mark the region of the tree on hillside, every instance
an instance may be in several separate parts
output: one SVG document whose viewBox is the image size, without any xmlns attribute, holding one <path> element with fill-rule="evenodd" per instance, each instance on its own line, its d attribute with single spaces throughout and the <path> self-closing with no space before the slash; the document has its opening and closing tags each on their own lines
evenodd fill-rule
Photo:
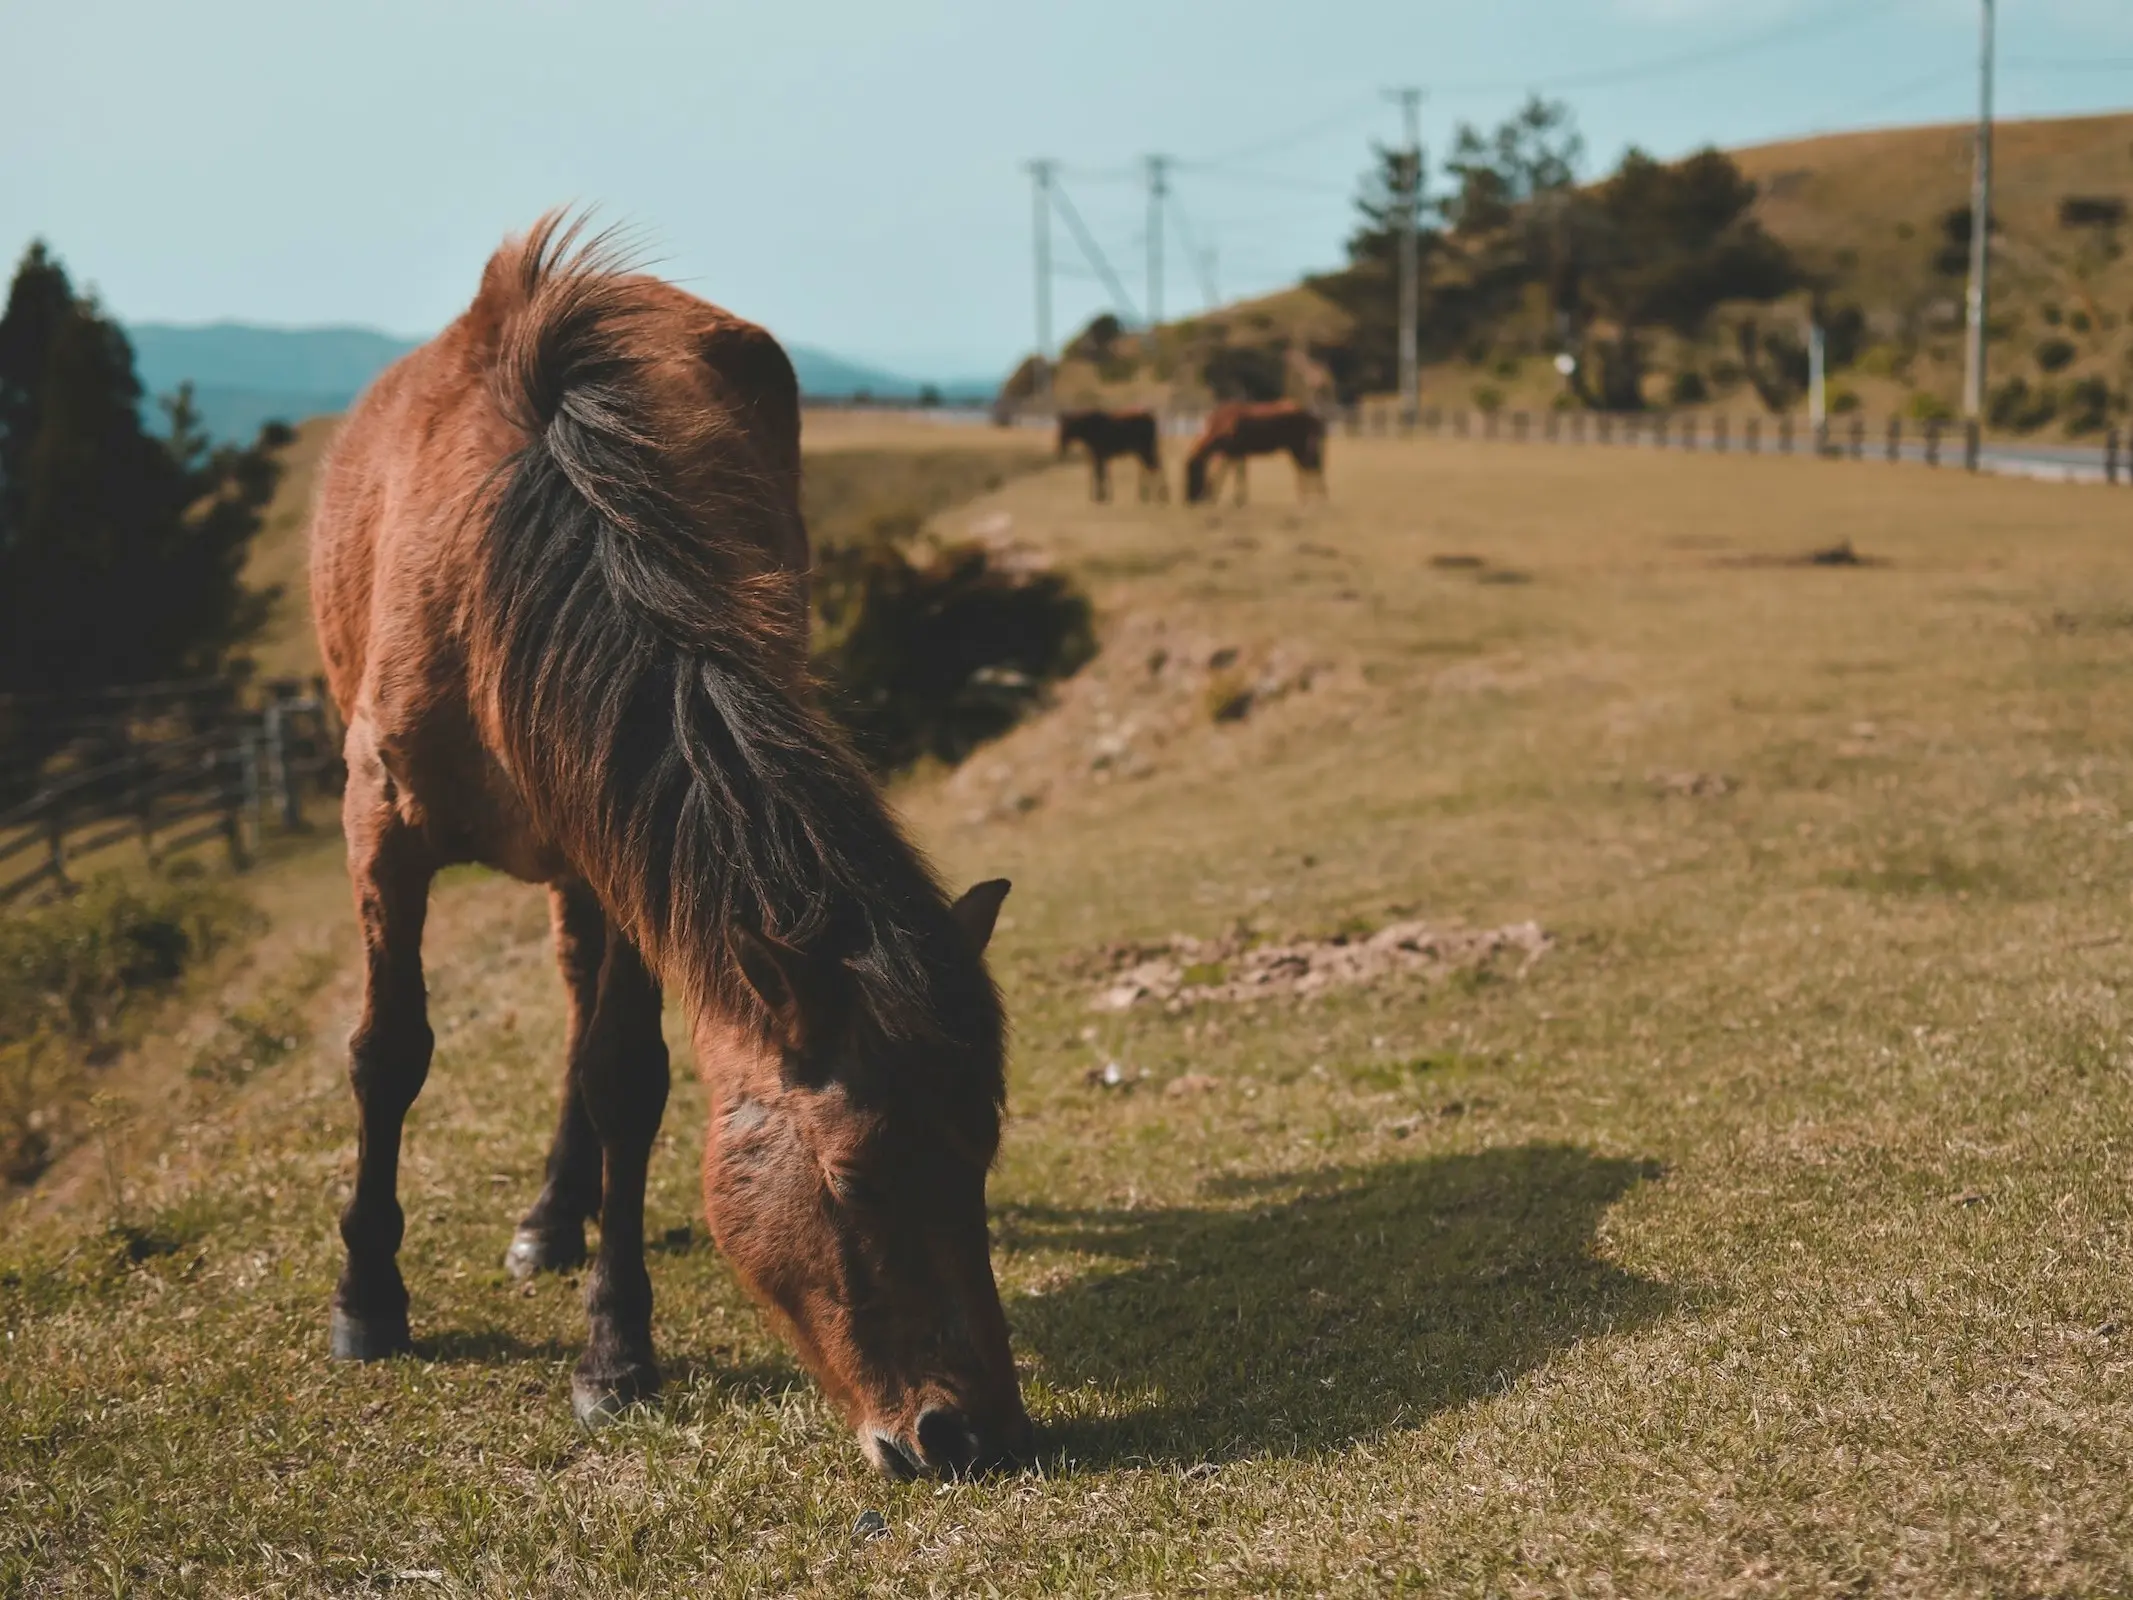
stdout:
<svg viewBox="0 0 2133 1600">
<path fill-rule="evenodd" d="M 1703 332 L 1716 308 L 1728 301 L 1769 301 L 1791 292 L 1806 281 L 1790 253 L 1749 215 L 1757 190 L 1727 155 L 1709 148 L 1676 163 L 1661 163 L 1633 147 L 1615 172 L 1586 197 L 1578 208 L 1575 293 L 1585 320 L 1609 323 L 1612 335 L 1593 349 L 1598 362 L 1581 361 L 1577 381 L 1586 401 L 1612 410 L 1641 408 L 1649 335 L 1661 328 L 1689 338 Z"/>
<path fill-rule="evenodd" d="M 208 446 L 186 391 L 165 403 L 170 435 L 156 438 L 142 426 L 142 394 L 128 340 L 91 297 L 76 294 L 59 262 L 39 242 L 22 258 L 0 320 L 0 692 L 39 697 L 160 678 L 216 672 L 260 625 L 271 597 L 244 589 L 241 568 L 279 474 L 276 454 L 289 430 L 272 424 L 249 449 Z"/>
<path fill-rule="evenodd" d="M 1347 312 L 1354 326 L 1339 346 L 1315 346 L 1309 353 L 1331 372 L 1337 394 L 1344 400 L 1391 388 L 1396 380 L 1397 362 L 1399 230 L 1408 184 L 1412 181 L 1419 196 L 1419 249 L 1424 283 L 1428 281 L 1430 260 L 1443 239 L 1427 189 L 1426 155 L 1373 143 L 1372 165 L 1364 175 L 1355 204 L 1359 224 L 1346 242 L 1347 269 L 1309 279 L 1310 285 Z"/>
<path fill-rule="evenodd" d="M 1443 169 L 1452 186 L 1444 196 L 1423 195 L 1420 220 L 1421 344 L 1425 359 L 1440 359 L 1487 341 L 1489 327 L 1514 309 L 1531 282 L 1550 276 L 1553 243 L 1563 232 L 1552 202 L 1574 184 L 1584 146 L 1567 105 L 1534 98 L 1489 133 L 1462 123 Z M 1313 286 L 1348 312 L 1355 323 L 1351 337 L 1339 348 L 1316 347 L 1311 354 L 1333 372 L 1343 396 L 1389 389 L 1395 380 L 1398 294 L 1398 230 L 1411 157 L 1406 151 L 1377 146 L 1356 203 L 1360 223 L 1347 242 L 1348 268 L 1313 280 Z M 1426 170 L 1413 174 L 1426 185 Z"/>
<path fill-rule="evenodd" d="M 1458 186 L 1444 208 L 1455 234 L 1477 237 L 1510 226 L 1521 208 L 1545 196 L 1566 192 L 1575 185 L 1585 145 L 1567 103 L 1533 97 L 1488 136 L 1470 124 L 1462 123 L 1454 136 L 1453 153 L 1444 168 Z"/>
</svg>

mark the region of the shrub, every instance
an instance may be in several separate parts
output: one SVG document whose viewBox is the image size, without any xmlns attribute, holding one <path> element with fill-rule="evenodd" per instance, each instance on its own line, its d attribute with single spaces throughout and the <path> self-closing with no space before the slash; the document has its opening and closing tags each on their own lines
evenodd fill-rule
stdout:
<svg viewBox="0 0 2133 1600">
<path fill-rule="evenodd" d="M 2054 336 L 2041 341 L 2035 348 L 2033 354 L 2039 368 L 2047 373 L 2059 372 L 2072 363 L 2077 354 L 2075 344 L 2062 337 Z"/>
<path fill-rule="evenodd" d="M 85 1089 L 87 1069 L 122 1046 L 137 1023 L 145 1001 L 168 990 L 188 967 L 209 956 L 250 919 L 247 905 L 228 888 L 198 882 L 112 877 L 101 878 L 70 899 L 10 914 L 0 925 L 0 1178 L 18 1182 L 36 1176 L 57 1148 L 67 1117 Z"/>
<path fill-rule="evenodd" d="M 1485 415 L 1497 413 L 1502 410 L 1506 399 L 1504 392 L 1494 384 L 1479 384 L 1472 391 L 1472 398 L 1476 409 Z"/>
<path fill-rule="evenodd" d="M 1944 398 L 1923 390 L 1912 391 L 1905 405 L 1906 414 L 1913 420 L 1921 422 L 1945 422 L 1954 420 L 1956 414 L 1954 409 Z"/>
<path fill-rule="evenodd" d="M 2059 398 L 2057 391 L 2050 385 L 2039 385 L 2033 389 L 2024 378 L 2014 377 L 1993 388 L 1988 401 L 1988 419 L 1993 426 L 2021 432 L 2033 431 L 2048 425 L 2058 414 Z"/>
<path fill-rule="evenodd" d="M 1008 567 L 980 543 L 947 544 L 913 558 L 901 537 L 885 537 L 823 553 L 815 588 L 822 624 L 816 658 L 829 704 L 876 771 L 895 771 L 926 757 L 953 762 L 1012 727 L 1054 681 L 1075 672 L 1095 651 L 1091 607 L 1085 595 L 1064 575 Z"/>
<path fill-rule="evenodd" d="M 2107 427 L 2118 400 L 2105 380 L 2099 376 L 2091 376 L 2068 384 L 2063 396 L 2062 421 L 2069 432 L 2079 434 L 2095 432 Z"/>
<path fill-rule="evenodd" d="M 1838 388 L 1830 394 L 1828 405 L 1829 412 L 1834 415 L 1846 415 L 1859 411 L 1863 404 L 1857 392 L 1848 388 Z"/>
<path fill-rule="evenodd" d="M 1278 345 L 1222 345 L 1210 353 L 1201 364 L 1201 382 L 1219 400 L 1268 401 L 1283 398 L 1287 388 L 1287 365 L 1285 347 Z"/>
<path fill-rule="evenodd" d="M 1671 403 L 1678 405 L 1691 405 L 1706 402 L 1710 396 L 1709 386 L 1701 373 L 1692 368 L 1677 372 L 1672 378 L 1669 392 Z"/>
</svg>

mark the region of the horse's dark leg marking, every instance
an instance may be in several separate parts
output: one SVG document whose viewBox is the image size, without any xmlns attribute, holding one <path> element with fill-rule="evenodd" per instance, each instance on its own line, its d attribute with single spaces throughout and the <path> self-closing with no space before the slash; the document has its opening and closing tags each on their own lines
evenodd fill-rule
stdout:
<svg viewBox="0 0 2133 1600">
<path fill-rule="evenodd" d="M 550 889 L 551 917 L 558 963 L 567 993 L 566 1067 L 560 1114 L 547 1159 L 545 1184 L 537 1200 L 520 1222 L 506 1257 L 506 1267 L 516 1277 L 525 1278 L 545 1270 L 568 1270 L 586 1260 L 585 1221 L 599 1215 L 602 1179 L 601 1152 L 597 1133 L 584 1106 L 580 1083 L 580 1065 L 595 1008 L 608 924 L 597 899 L 582 881 L 572 881 Z"/>
<path fill-rule="evenodd" d="M 1109 498 L 1108 465 L 1108 456 L 1099 448 L 1092 447 L 1093 474 L 1092 499 L 1098 502 L 1106 502 Z"/>
<path fill-rule="evenodd" d="M 644 1258 L 643 1217 L 647 1164 L 669 1091 L 668 1055 L 662 1034 L 660 987 L 628 937 L 609 923 L 593 1012 L 573 1072 L 585 1112 L 599 1142 L 603 1173 L 600 1243 L 585 1287 L 590 1337 L 573 1379 L 573 1405 L 580 1420 L 591 1426 L 656 1393 L 660 1383 L 651 1340 L 651 1289 Z"/>
<path fill-rule="evenodd" d="M 350 1075 L 359 1118 L 358 1169 L 353 1193 L 339 1221 L 347 1256 L 330 1311 L 330 1351 L 336 1358 L 370 1360 L 409 1350 L 408 1295 L 396 1261 L 405 1221 L 395 1193 L 403 1120 L 425 1081 L 433 1049 L 421 960 L 421 941 L 434 862 L 422 838 L 401 820 L 393 803 L 393 781 L 382 766 L 367 728 L 358 724 L 348 738 L 349 774 L 344 796 L 344 824 L 366 965 L 361 1017 L 350 1041 Z"/>
</svg>

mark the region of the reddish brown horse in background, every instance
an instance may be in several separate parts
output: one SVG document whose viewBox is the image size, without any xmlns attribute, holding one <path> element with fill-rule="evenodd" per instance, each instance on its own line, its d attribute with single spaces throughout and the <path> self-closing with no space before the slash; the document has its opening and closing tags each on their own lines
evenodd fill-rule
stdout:
<svg viewBox="0 0 2133 1600">
<path fill-rule="evenodd" d="M 470 310 L 379 379 L 350 416 L 324 474 L 313 526 L 313 605 L 334 694 L 348 723 L 345 830 L 368 971 L 350 1062 L 360 1121 L 358 1177 L 340 1226 L 348 1254 L 332 1309 L 332 1353 L 365 1360 L 410 1348 L 396 1178 L 401 1129 L 432 1056 L 420 948 L 428 889 L 439 867 L 475 860 L 548 887 L 570 1009 L 564 1102 L 542 1189 L 507 1258 L 515 1273 L 575 1265 L 594 1217 L 601 1233 L 586 1287 L 590 1340 L 572 1383 L 578 1415 L 591 1423 L 657 1390 L 642 1230 L 646 1164 L 668 1092 L 660 978 L 681 990 L 711 1102 L 703 1181 L 713 1235 L 887 1472 L 962 1471 L 1024 1453 L 1030 1440 L 988 1252 L 984 1191 L 1003 1107 L 1003 1016 L 981 956 L 1007 885 L 981 884 L 952 905 L 809 695 L 804 674 L 807 542 L 799 510 L 798 390 L 786 355 L 763 331 L 619 263 L 552 217 L 492 258 Z"/>
<path fill-rule="evenodd" d="M 1291 400 L 1257 403 L 1225 403 L 1214 408 L 1187 461 L 1184 499 L 1192 504 L 1212 498 L 1218 486 L 1210 481 L 1210 462 L 1225 462 L 1236 477 L 1236 504 L 1243 504 L 1246 497 L 1245 462 L 1250 455 L 1288 452 L 1296 465 L 1299 500 L 1314 490 L 1323 498 L 1326 428 L 1322 419 Z"/>
<path fill-rule="evenodd" d="M 1140 461 L 1139 495 L 1142 500 L 1169 500 L 1167 482 L 1162 472 L 1159 450 L 1160 431 L 1157 416 L 1146 410 L 1114 412 L 1098 409 L 1061 412 L 1058 418 L 1058 454 L 1063 460 L 1071 445 L 1078 442 L 1088 449 L 1092 465 L 1091 499 L 1101 502 L 1109 499 L 1108 462 L 1114 456 L 1131 455 Z"/>
</svg>

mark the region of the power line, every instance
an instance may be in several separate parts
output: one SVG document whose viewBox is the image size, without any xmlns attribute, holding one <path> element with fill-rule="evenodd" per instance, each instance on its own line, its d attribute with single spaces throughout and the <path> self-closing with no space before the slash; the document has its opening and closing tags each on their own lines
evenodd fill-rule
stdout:
<svg viewBox="0 0 2133 1600">
<path fill-rule="evenodd" d="M 1239 161 L 1245 161 L 1291 148 L 1353 123 L 1365 109 L 1374 109 L 1378 102 L 1375 97 L 1350 101 L 1340 111 L 1298 128 L 1221 153 L 1197 165 L 1221 165 Z"/>
<path fill-rule="evenodd" d="M 1049 193 L 1055 209 L 1068 226 L 1084 256 L 1131 323 L 1141 320 L 1132 300 L 1067 195 L 1063 186 L 1054 181 L 1050 186 Z"/>
<path fill-rule="evenodd" d="M 1810 16 L 1723 44 L 1707 46 L 1644 62 L 1523 80 L 1450 85 L 1433 91 L 1439 98 L 1609 86 L 1659 76 L 1750 53 L 1812 33 L 1833 31 L 1891 10 L 1891 0 L 1846 0 Z"/>
<path fill-rule="evenodd" d="M 1203 250 L 1180 197 L 1173 190 L 1170 196 L 1170 215 L 1178 230 L 1188 258 L 1198 275 L 1205 307 L 1211 309 L 1219 302 L 1215 274 L 1215 256 L 1212 243 Z"/>
</svg>

